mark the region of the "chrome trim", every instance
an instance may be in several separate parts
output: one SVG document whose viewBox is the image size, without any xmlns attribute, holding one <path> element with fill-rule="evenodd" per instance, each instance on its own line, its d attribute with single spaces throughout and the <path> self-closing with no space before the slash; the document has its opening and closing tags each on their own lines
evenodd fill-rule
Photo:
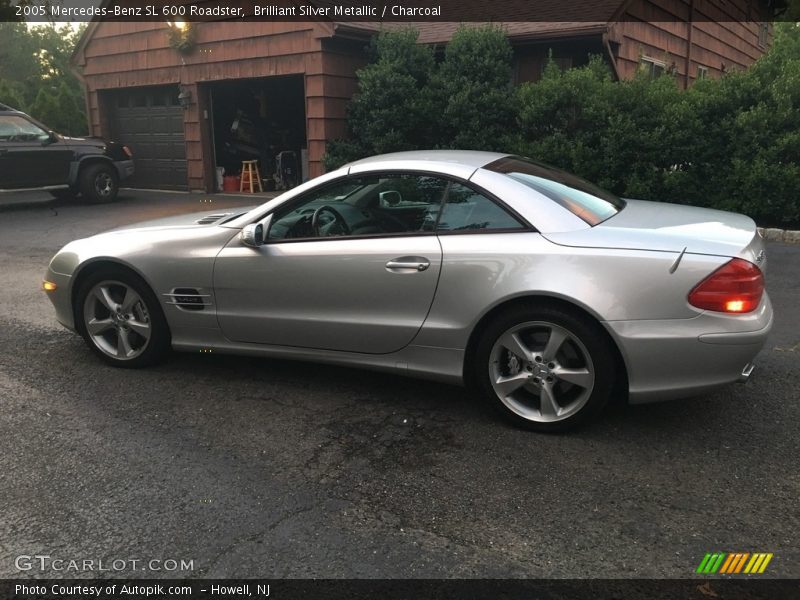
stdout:
<svg viewBox="0 0 800 600">
<path fill-rule="evenodd" d="M 195 302 L 181 302 L 176 300 L 176 298 L 211 298 L 211 294 L 191 293 L 177 293 L 173 292 L 171 293 L 164 293 L 161 295 L 170 298 L 170 300 L 164 302 L 165 304 L 178 306 L 179 307 L 199 307 L 212 306 L 213 302 L 209 301 Z M 194 288 L 186 288 L 190 290 Z"/>
<path fill-rule="evenodd" d="M 208 215 L 196 220 L 195 223 L 204 225 L 207 224 L 211 224 L 216 222 L 235 213 L 228 212 L 230 213 L 223 213 Z"/>
</svg>

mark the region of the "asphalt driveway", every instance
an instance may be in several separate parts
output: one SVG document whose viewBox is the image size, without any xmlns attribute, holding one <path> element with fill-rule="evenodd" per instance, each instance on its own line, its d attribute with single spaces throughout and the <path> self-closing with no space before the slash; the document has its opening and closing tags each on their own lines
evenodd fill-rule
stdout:
<svg viewBox="0 0 800 600">
<path fill-rule="evenodd" d="M 610 410 L 597 424 L 565 436 L 536 435 L 505 425 L 459 388 L 357 370 L 283 361 L 198 354 L 176 355 L 159 367 L 137 372 L 101 365 L 77 337 L 59 326 L 39 285 L 49 257 L 66 242 L 113 226 L 168 214 L 247 205 L 253 199 L 124 191 L 115 205 L 63 205 L 0 212 L 0 432 L 0 577 L 76 575 L 47 569 L 19 571 L 17 556 L 43 554 L 64 559 L 192 560 L 192 568 L 176 572 L 155 571 L 137 563 L 111 575 L 236 577 L 690 577 L 706 551 L 774 552 L 766 577 L 800 577 L 800 437 L 796 431 L 800 418 L 800 246 L 769 244 L 768 288 L 776 309 L 776 324 L 750 383 L 686 401 Z"/>
</svg>

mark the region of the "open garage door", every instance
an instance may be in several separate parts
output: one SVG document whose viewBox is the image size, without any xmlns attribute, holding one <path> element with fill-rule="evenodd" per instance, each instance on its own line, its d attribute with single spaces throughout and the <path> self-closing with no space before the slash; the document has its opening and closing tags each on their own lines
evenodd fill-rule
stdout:
<svg viewBox="0 0 800 600">
<path fill-rule="evenodd" d="M 112 100 L 114 108 L 111 127 L 114 140 L 124 143 L 131 149 L 135 163 L 135 175 L 123 183 L 128 187 L 184 190 L 188 189 L 184 126 L 184 111 L 178 102 L 178 85 L 156 87 L 123 89 L 115 92 Z"/>
</svg>

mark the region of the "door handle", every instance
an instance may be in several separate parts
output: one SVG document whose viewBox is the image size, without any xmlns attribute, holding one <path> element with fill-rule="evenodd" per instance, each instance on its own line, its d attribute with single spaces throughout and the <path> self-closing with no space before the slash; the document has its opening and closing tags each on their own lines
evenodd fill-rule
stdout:
<svg viewBox="0 0 800 600">
<path fill-rule="evenodd" d="M 398 269 L 419 271 L 420 272 L 425 270 L 430 266 L 430 262 L 426 259 L 418 259 L 402 258 L 388 261 L 386 264 L 386 268 L 390 270 Z"/>
</svg>

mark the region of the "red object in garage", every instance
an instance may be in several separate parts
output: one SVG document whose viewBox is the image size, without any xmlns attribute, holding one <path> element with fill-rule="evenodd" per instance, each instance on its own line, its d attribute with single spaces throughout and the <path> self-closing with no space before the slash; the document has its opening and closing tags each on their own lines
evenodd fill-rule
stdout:
<svg viewBox="0 0 800 600">
<path fill-rule="evenodd" d="M 223 190 L 226 192 L 239 192 L 240 186 L 240 176 L 236 175 L 237 176 L 225 176 L 223 179 Z"/>
</svg>

